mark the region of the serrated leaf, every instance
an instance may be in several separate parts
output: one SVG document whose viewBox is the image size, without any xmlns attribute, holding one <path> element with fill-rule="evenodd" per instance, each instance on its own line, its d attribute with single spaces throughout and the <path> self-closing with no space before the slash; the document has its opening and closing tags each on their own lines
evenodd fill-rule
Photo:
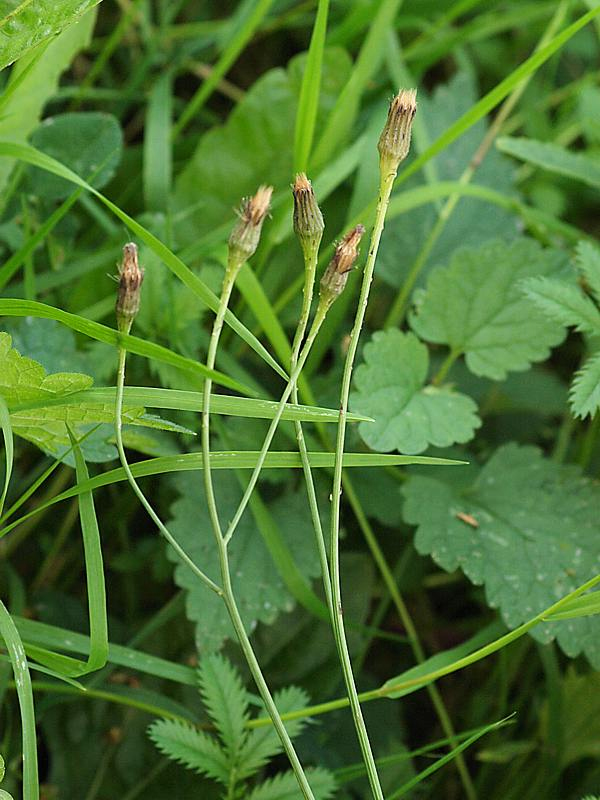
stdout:
<svg viewBox="0 0 600 800">
<path fill-rule="evenodd" d="M 584 295 L 577 286 L 555 279 L 538 277 L 525 280 L 521 285 L 526 296 L 532 300 L 541 311 L 554 321 L 563 326 L 574 326 L 578 332 L 595 333 L 600 333 L 600 313 L 590 298 Z"/>
<path fill-rule="evenodd" d="M 274 756 L 282 751 L 282 744 L 273 726 L 270 724 L 265 726 L 250 730 L 239 756 L 240 766 L 240 779 L 248 778 L 256 772 Z M 279 712 L 283 714 L 305 708 L 309 702 L 309 697 L 303 689 L 295 686 L 288 686 L 274 694 L 274 701 Z M 285 721 L 285 726 L 290 738 L 297 737 L 308 722 L 308 718 Z"/>
<path fill-rule="evenodd" d="M 273 622 L 282 610 L 291 610 L 294 602 L 280 575 L 274 567 L 272 558 L 255 524 L 249 510 L 242 518 L 229 548 L 229 559 L 233 588 L 246 629 L 250 633 L 259 621 L 268 625 Z M 213 580 L 220 582 L 219 560 L 207 511 L 202 481 L 197 474 L 179 474 L 175 481 L 181 497 L 173 505 L 168 526 L 174 536 L 195 561 Z M 175 582 L 187 591 L 187 617 L 196 623 L 196 642 L 199 652 L 217 651 L 226 639 L 233 636 L 233 629 L 223 601 L 200 583 L 188 567 L 180 563 L 178 558 L 169 547 L 168 556 L 175 564 Z M 312 538 L 306 535 L 307 526 L 286 526 L 281 533 L 296 562 L 306 569 L 309 564 L 308 577 L 318 575 L 318 564 Z M 230 520 L 242 495 L 234 474 L 229 472 L 221 474 L 215 490 L 221 520 Z"/>
<path fill-rule="evenodd" d="M 371 448 L 386 452 L 395 449 L 408 454 L 421 453 L 431 444 L 440 447 L 469 441 L 481 423 L 477 415 L 477 407 L 471 398 L 445 387 L 425 386 L 429 365 L 428 349 L 414 334 L 392 329 L 375 333 L 364 349 L 364 363 L 357 367 L 354 379 L 356 390 L 352 395 L 352 409 L 373 417 L 375 423 L 359 424 L 360 435 Z"/>
<path fill-rule="evenodd" d="M 557 144 L 518 137 L 500 137 L 497 141 L 497 146 L 499 150 L 518 159 L 542 168 L 551 172 L 575 179 L 595 188 L 600 188 L 600 162 L 590 155 L 578 152 L 573 152 Z"/>
<path fill-rule="evenodd" d="M 229 778 L 229 764 L 226 756 L 214 738 L 188 724 L 173 720 L 157 720 L 148 727 L 148 735 L 160 751 L 171 759 L 191 769 L 209 776 L 227 786 Z"/>
<path fill-rule="evenodd" d="M 11 345 L 11 336 L 0 331 L 0 392 L 9 410 L 13 433 L 32 442 L 46 452 L 60 458 L 71 447 L 66 425 L 70 426 L 76 433 L 78 438 L 93 425 L 114 422 L 114 404 L 78 402 L 55 406 L 51 404 L 56 398 L 89 389 L 93 383 L 92 377 L 84 374 L 62 372 L 47 374 L 43 366 L 37 362 L 21 355 Z M 159 419 L 145 416 L 143 407 L 128 407 L 124 412 L 125 423 L 162 428 L 166 427 Z M 112 447 L 107 454 L 105 446 L 99 451 L 100 461 L 111 457 Z M 13 410 L 24 403 L 35 404 L 36 408 Z M 84 448 L 88 460 L 94 460 L 93 452 Z M 46 400 L 50 405 L 43 405 Z"/>
<path fill-rule="evenodd" d="M 284 773 L 280 773 L 274 777 L 267 780 L 255 788 L 248 796 L 248 800 L 301 800 L 302 794 L 295 776 L 293 772 L 289 771 Z M 306 775 L 316 800 L 326 800 L 332 796 L 336 787 L 335 778 L 331 772 L 321 767 L 305 769 Z"/>
<path fill-rule="evenodd" d="M 526 370 L 532 362 L 546 359 L 552 347 L 561 342 L 565 334 L 524 296 L 518 284 L 522 279 L 543 275 L 557 276 L 566 265 L 565 256 L 559 251 L 542 249 L 534 240 L 523 237 L 511 243 L 494 240 L 476 249 L 462 249 L 454 254 L 448 267 L 437 269 L 431 273 L 425 290 L 418 295 L 411 318 L 411 326 L 423 338 L 429 341 L 447 345 L 457 354 L 465 353 L 467 366 L 474 374 L 496 380 L 503 380 L 508 372 Z"/>
<path fill-rule="evenodd" d="M 203 657 L 198 668 L 198 676 L 200 692 L 207 711 L 214 723 L 223 743 L 225 751 L 230 762 L 236 760 L 246 738 L 245 724 L 248 718 L 248 697 L 238 672 L 228 660 L 221 655 L 215 653 Z"/>
<path fill-rule="evenodd" d="M 103 188 L 113 176 L 120 161 L 123 147 L 123 140 L 119 122 L 113 115 L 102 112 L 69 112 L 44 119 L 41 125 L 32 133 L 31 144 L 41 151 L 54 158 L 86 179 L 97 189 Z M 72 191 L 72 185 L 66 180 L 39 168 L 30 167 L 31 191 L 39 197 L 52 201 L 65 199 Z"/>
<path fill-rule="evenodd" d="M 458 488 L 425 476 L 413 476 L 403 488 L 406 501 L 403 514 L 406 522 L 418 526 L 414 544 L 420 553 L 429 554 L 445 570 L 452 571 L 460 567 L 475 585 L 484 584 L 488 605 L 499 609 L 506 624 L 512 629 L 535 615 L 600 572 L 600 556 L 598 552 L 600 488 L 592 481 L 582 476 L 579 467 L 560 465 L 543 457 L 537 448 L 509 444 L 499 449 L 469 485 Z M 566 654 L 572 657 L 584 652 L 595 668 L 600 668 L 600 621 L 596 616 L 557 622 L 539 624 L 530 633 L 543 643 L 555 639 Z"/>
<path fill-rule="evenodd" d="M 569 395 L 570 404 L 574 415 L 583 418 L 588 415 L 593 416 L 600 407 L 600 351 L 587 360 L 582 369 L 577 372 L 574 378 Z"/>
<path fill-rule="evenodd" d="M 514 213 L 498 208 L 492 208 L 478 198 L 463 197 L 425 260 L 420 278 L 424 278 L 430 269 L 443 261 L 460 246 L 476 246 L 497 235 L 508 239 L 519 235 Z M 440 208 L 436 203 L 429 203 L 386 222 L 377 264 L 377 275 L 394 287 L 401 286 L 437 220 Z M 437 87 L 429 98 L 419 87 L 418 120 L 423 129 L 424 147 L 435 141 L 459 118 L 475 104 L 479 96 L 474 74 L 460 69 L 448 83 Z M 482 119 L 466 131 L 433 159 L 428 166 L 428 181 L 458 181 L 486 133 L 487 123 Z M 475 179 L 478 186 L 489 187 L 506 195 L 516 195 L 513 185 L 514 169 L 509 160 L 492 148 L 477 171 Z M 426 176 L 421 173 L 412 177 L 403 185 L 403 190 L 425 186 Z M 414 144 L 406 163 L 409 167 L 418 154 Z M 377 176 L 376 152 L 373 147 L 374 163 L 372 173 Z M 376 184 L 372 189 L 374 195 L 378 189 Z"/>
<path fill-rule="evenodd" d="M 587 283 L 597 302 L 600 303 L 600 250 L 589 242 L 585 241 L 580 241 L 577 247 L 576 254 L 576 261 L 577 267 Z"/>
</svg>

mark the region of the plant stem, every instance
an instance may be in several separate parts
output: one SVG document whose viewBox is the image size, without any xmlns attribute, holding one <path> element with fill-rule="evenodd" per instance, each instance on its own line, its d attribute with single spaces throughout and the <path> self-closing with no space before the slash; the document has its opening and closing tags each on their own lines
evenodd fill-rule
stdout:
<svg viewBox="0 0 600 800">
<path fill-rule="evenodd" d="M 315 533 L 324 590 L 328 607 L 333 620 L 333 609 L 330 577 L 326 546 L 319 511 L 314 482 L 301 422 L 296 420 L 295 425 L 296 436 L 302 463 L 313 526 Z M 313 294 L 313 290 L 318 259 L 318 251 L 315 249 L 309 253 L 305 253 L 305 281 L 303 291 L 303 302 L 300 316 L 292 348 L 290 372 L 294 373 L 298 363 L 302 343 L 308 323 Z M 291 399 L 294 404 L 299 403 L 297 383 L 293 382 Z"/>
<path fill-rule="evenodd" d="M 204 464 L 203 477 L 211 524 L 218 552 L 223 587 L 222 596 L 250 671 L 291 765 L 305 800 L 315 799 L 302 766 L 268 687 L 246 631 L 236 602 L 231 581 L 227 547 L 231 535 L 224 537 L 221 528 L 215 499 L 210 462 L 210 404 L 212 380 L 206 379 L 204 389 L 202 420 L 202 451 Z M 212 331 L 207 358 L 209 369 L 214 368 L 220 335 L 235 279 L 241 265 L 237 263 L 229 263 L 225 275 L 220 301 Z M 285 394 L 278 410 L 281 417 L 287 398 Z M 245 507 L 243 500 L 238 508 L 239 518 Z M 250 490 L 245 491 L 249 498 L 256 483 L 256 479 Z M 231 532 L 236 528 L 230 526 Z M 268 444 L 264 450 L 265 456 Z"/>
<path fill-rule="evenodd" d="M 346 427 L 346 420 L 352 371 L 368 301 L 370 287 L 373 277 L 375 263 L 393 183 L 396 176 L 397 167 L 386 167 L 382 164 L 380 187 L 376 215 L 354 324 L 351 335 L 343 373 L 340 403 L 340 413 L 336 445 L 332 496 L 330 562 L 332 589 L 334 632 L 338 649 L 342 658 L 342 667 L 355 725 L 373 796 L 379 800 L 383 800 L 383 795 L 373 755 L 359 702 L 344 631 L 339 560 L 339 541 L 340 511 L 342 484 L 342 467 Z"/>
<path fill-rule="evenodd" d="M 266 456 L 287 402 L 292 392 L 294 386 L 304 366 L 316 337 L 325 318 L 327 309 L 320 304 L 318 308 L 305 344 L 301 351 L 296 369 L 292 371 L 289 381 L 280 400 L 276 413 L 271 422 L 255 467 L 245 492 L 224 537 L 225 544 L 229 543 L 247 505 L 258 480 Z"/>
<path fill-rule="evenodd" d="M 213 591 L 218 595 L 222 595 L 222 589 L 215 583 L 201 570 L 197 566 L 188 554 L 177 542 L 170 532 L 157 515 L 137 483 L 132 473 L 127 460 L 122 439 L 122 413 L 126 358 L 127 352 L 124 347 L 119 347 L 119 353 L 115 416 L 115 431 L 117 448 L 122 466 L 126 474 L 129 483 L 140 502 L 156 525 L 161 533 L 173 548 L 182 561 Z"/>
</svg>

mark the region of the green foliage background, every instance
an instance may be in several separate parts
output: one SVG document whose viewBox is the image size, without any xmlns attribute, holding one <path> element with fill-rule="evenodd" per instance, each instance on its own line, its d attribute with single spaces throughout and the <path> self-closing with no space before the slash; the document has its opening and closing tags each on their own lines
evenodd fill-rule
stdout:
<svg viewBox="0 0 600 800">
<path fill-rule="evenodd" d="M 233 516 L 281 392 L 300 305 L 303 258 L 293 235 L 289 185 L 299 169 L 311 177 L 326 223 L 319 272 L 339 237 L 354 224 L 372 225 L 378 184 L 377 143 L 389 100 L 400 85 L 419 88 L 411 154 L 401 167 L 389 209 L 352 388 L 343 499 L 343 608 L 355 674 L 386 797 L 579 800 L 600 792 L 599 595 L 585 594 L 553 616 L 544 610 L 600 573 L 600 224 L 600 6 L 592 0 L 319 0 L 6 2 L 0 8 L 0 414 L 5 456 L 0 499 L 0 633 L 5 644 L 0 665 L 2 796 L 75 800 L 240 797 L 275 800 L 300 796 L 272 729 L 251 726 L 264 714 L 223 606 L 161 540 L 118 469 L 113 430 L 116 363 L 113 274 L 124 242 L 136 240 L 145 272 L 141 311 L 129 338 L 124 441 L 142 485 L 177 539 L 215 580 L 218 570 L 198 468 L 200 395 L 208 373 L 215 381 L 213 449 L 217 497 L 224 520 Z M 318 798 L 369 798 L 319 579 L 320 571 L 292 421 L 302 418 L 326 531 L 340 376 L 368 244 L 347 287 L 329 315 L 298 385 L 302 407 L 287 409 L 260 483 L 231 545 L 232 578 L 242 617 L 282 712 L 306 709 L 306 718 L 288 723 Z M 236 207 L 261 184 L 274 185 L 273 204 L 257 254 L 241 273 L 215 367 L 210 374 L 204 364 Z M 539 615 L 536 626 L 504 648 L 492 643 Z M 453 675 L 436 682 L 418 680 L 438 670 Z M 459 666 L 481 647 L 488 658 Z M 433 467 L 432 457 L 467 463 Z"/>
</svg>

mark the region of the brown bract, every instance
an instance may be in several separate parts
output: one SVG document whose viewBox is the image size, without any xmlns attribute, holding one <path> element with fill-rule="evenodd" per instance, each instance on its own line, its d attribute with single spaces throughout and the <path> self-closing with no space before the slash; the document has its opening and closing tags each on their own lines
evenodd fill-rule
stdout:
<svg viewBox="0 0 600 800">
<path fill-rule="evenodd" d="M 393 99 L 390 105 L 387 120 L 378 143 L 378 149 L 382 159 L 388 159 L 396 166 L 407 156 L 410 146 L 412 124 L 417 109 L 415 89 L 402 89 Z"/>
<path fill-rule="evenodd" d="M 364 226 L 359 224 L 344 236 L 337 246 L 334 255 L 321 280 L 320 293 L 322 297 L 329 297 L 332 301 L 338 297 L 345 287 L 349 273 L 352 269 L 359 252 L 358 246 L 365 231 Z"/>
<path fill-rule="evenodd" d="M 240 264 L 252 256 L 258 247 L 263 222 L 268 213 L 273 187 L 261 185 L 253 197 L 243 199 L 239 215 L 239 220 L 232 232 L 229 241 L 230 255 L 235 263 Z"/>
<path fill-rule="evenodd" d="M 139 310 L 142 285 L 145 271 L 139 267 L 137 246 L 133 243 L 127 243 L 123 248 L 123 258 L 119 270 L 119 286 L 116 307 L 117 322 L 120 330 L 129 329 Z"/>
</svg>

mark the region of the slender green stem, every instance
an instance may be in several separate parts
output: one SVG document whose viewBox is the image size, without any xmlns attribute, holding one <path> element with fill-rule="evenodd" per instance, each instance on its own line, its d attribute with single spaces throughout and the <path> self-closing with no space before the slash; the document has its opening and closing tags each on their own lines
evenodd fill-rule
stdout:
<svg viewBox="0 0 600 800">
<path fill-rule="evenodd" d="M 211 524 L 218 552 L 223 589 L 222 596 L 250 671 L 291 765 L 305 800 L 315 800 L 303 768 L 268 687 L 246 631 L 234 596 L 228 558 L 227 544 L 232 535 L 224 537 L 221 528 L 214 493 L 210 463 L 210 401 L 212 382 L 207 378 L 204 388 L 202 423 L 202 451 L 204 464 L 203 477 Z M 227 268 L 207 355 L 207 363 L 214 366 L 224 319 L 235 280 L 241 264 L 229 263 Z M 280 403 L 279 418 L 282 413 L 287 397 Z M 242 502 L 238 509 L 239 513 L 238 520 L 243 511 Z M 256 481 L 247 495 L 249 499 Z M 235 528 L 230 526 L 231 534 Z"/>
<path fill-rule="evenodd" d="M 126 474 L 128 481 L 139 500 L 161 533 L 173 548 L 182 561 L 213 591 L 218 595 L 222 595 L 222 589 L 215 583 L 201 570 L 197 566 L 188 554 L 178 543 L 156 513 L 137 483 L 132 473 L 127 460 L 123 444 L 122 433 L 122 419 L 123 393 L 125 378 L 125 368 L 127 351 L 120 346 L 119 353 L 115 416 L 115 431 L 117 448 L 122 466 Z"/>
<path fill-rule="evenodd" d="M 460 357 L 461 353 L 459 350 L 452 349 L 441 364 L 439 369 L 432 380 L 432 384 L 439 385 L 445 378 L 456 360 Z"/>
<path fill-rule="evenodd" d="M 203 402 L 201 422 L 201 440 L 203 464 L 203 475 L 207 506 L 213 531 L 222 539 L 222 532 L 215 498 L 211 467 L 210 440 L 210 412 L 212 385 L 212 380 L 208 378 L 204 382 L 203 395 Z M 211 335 L 207 357 L 207 364 L 213 364 L 207 369 L 214 369 L 220 336 L 222 331 L 224 319 L 239 266 L 229 263 L 225 273 L 220 301 Z"/>
<path fill-rule="evenodd" d="M 295 429 L 305 480 L 312 522 L 315 533 L 325 595 L 330 614 L 333 614 L 331 585 L 325 540 L 322 527 L 313 477 L 301 421 L 295 421 Z M 318 252 L 316 248 L 309 253 L 305 251 L 305 281 L 303 291 L 303 303 L 292 349 L 290 372 L 293 374 L 297 366 L 303 341 L 310 315 L 318 256 Z M 291 398 L 293 403 L 299 404 L 297 383 L 294 381 Z"/>
<path fill-rule="evenodd" d="M 267 454 L 284 410 L 286 404 L 300 375 L 321 326 L 325 318 L 327 309 L 324 305 L 319 304 L 318 308 L 305 344 L 301 351 L 296 369 L 292 371 L 289 381 L 280 400 L 276 413 L 272 420 L 266 436 L 254 470 L 244 494 L 224 537 L 224 542 L 228 544 L 246 508 L 257 482 Z"/>
<path fill-rule="evenodd" d="M 360 706 L 345 637 L 341 596 L 339 549 L 340 512 L 342 484 L 342 468 L 348 404 L 352 371 L 367 306 L 377 253 L 382 233 L 390 195 L 396 174 L 397 168 L 382 163 L 380 188 L 374 225 L 354 324 L 351 335 L 343 373 L 340 403 L 340 413 L 336 445 L 334 473 L 332 493 L 330 565 L 332 588 L 334 632 L 338 648 L 344 652 L 342 667 L 355 725 L 373 796 L 379 800 L 384 799 L 366 727 Z"/>
</svg>

